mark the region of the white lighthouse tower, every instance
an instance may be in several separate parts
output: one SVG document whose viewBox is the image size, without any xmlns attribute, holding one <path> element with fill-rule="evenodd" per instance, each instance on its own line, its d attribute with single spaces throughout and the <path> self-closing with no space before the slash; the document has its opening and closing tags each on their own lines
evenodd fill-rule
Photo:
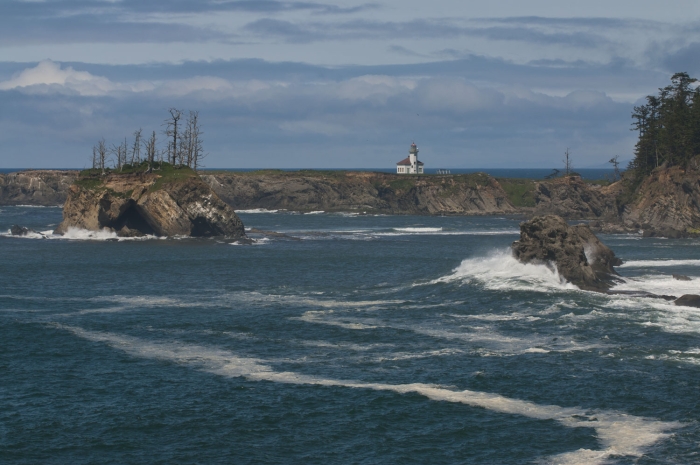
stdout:
<svg viewBox="0 0 700 465">
<path fill-rule="evenodd" d="M 403 160 L 397 163 L 397 174 L 423 174 L 424 172 L 423 162 L 419 161 L 417 157 L 419 151 L 415 143 L 412 143 L 409 150 L 409 156 Z"/>
</svg>

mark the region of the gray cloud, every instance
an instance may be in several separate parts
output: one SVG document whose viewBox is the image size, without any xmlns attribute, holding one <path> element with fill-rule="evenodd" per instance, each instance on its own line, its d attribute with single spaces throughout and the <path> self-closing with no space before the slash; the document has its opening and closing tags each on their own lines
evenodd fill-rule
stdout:
<svg viewBox="0 0 700 465">
<path fill-rule="evenodd" d="M 454 20 L 448 19 L 425 19 L 402 22 L 386 22 L 356 19 L 356 20 L 332 23 L 310 22 L 299 23 L 283 20 L 266 18 L 254 21 L 245 26 L 244 30 L 264 38 L 274 37 L 293 43 L 306 43 L 333 39 L 340 40 L 345 39 L 372 38 L 376 39 L 439 38 L 481 37 L 493 40 L 516 41 L 527 43 L 568 45 L 585 48 L 596 47 L 609 43 L 608 39 L 593 33 L 576 31 L 567 32 L 555 31 L 545 31 L 524 27 L 493 27 L 465 26 Z"/>
<path fill-rule="evenodd" d="M 659 54 L 658 58 L 666 70 L 670 72 L 688 72 L 696 77 L 700 74 L 700 42 L 694 42 L 672 53 L 667 53 Z"/>
<path fill-rule="evenodd" d="M 0 139 L 5 153 L 25 153 L 22 159 L 5 159 L 4 166 L 14 166 L 27 159 L 35 166 L 57 166 L 56 159 L 63 160 L 62 166 L 83 166 L 93 142 L 103 136 L 112 141 L 128 135 L 139 127 L 159 130 L 166 108 L 173 106 L 200 110 L 205 127 L 209 166 L 263 166 L 372 167 L 391 166 L 397 153 L 403 154 L 406 144 L 414 137 L 432 157 L 431 163 L 455 167 L 505 163 L 511 166 L 553 166 L 558 160 L 559 147 L 572 147 L 577 153 L 605 161 L 615 154 L 610 151 L 633 147 L 628 130 L 630 105 L 614 102 L 602 92 L 574 91 L 560 98 L 522 89 L 478 87 L 462 77 L 409 78 L 374 74 L 333 80 L 288 82 L 283 85 L 256 80 L 237 82 L 211 77 L 194 77 L 168 80 L 145 91 L 134 83 L 121 82 L 84 71 L 53 66 L 33 74 L 19 75 L 0 84 L 4 111 L 0 116 Z M 350 146 L 355 153 L 350 164 L 344 156 Z M 29 153 L 22 141 L 31 140 Z"/>
<path fill-rule="evenodd" d="M 59 43 L 139 43 L 199 42 L 212 41 L 229 42 L 237 40 L 236 31 L 215 29 L 190 24 L 186 15 L 226 12 L 243 12 L 273 15 L 296 11 L 304 11 L 317 15 L 344 15 L 379 8 L 376 4 L 370 3 L 353 7 L 341 7 L 322 3 L 267 0 L 205 1 L 174 0 L 170 1 L 146 1 L 124 0 L 117 2 L 98 2 L 83 0 L 68 0 L 48 2 L 30 2 L 11 0 L 2 6 L 0 17 L 0 45 Z"/>
</svg>

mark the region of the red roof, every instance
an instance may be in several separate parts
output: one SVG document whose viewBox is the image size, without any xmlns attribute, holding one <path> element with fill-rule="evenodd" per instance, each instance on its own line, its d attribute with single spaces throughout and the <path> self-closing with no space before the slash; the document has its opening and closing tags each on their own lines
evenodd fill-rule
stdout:
<svg viewBox="0 0 700 465">
<path fill-rule="evenodd" d="M 400 165 L 406 165 L 410 166 L 410 157 L 408 157 L 404 159 L 397 163 L 395 164 Z M 417 164 L 420 165 L 424 165 L 424 163 L 420 161 L 417 161 Z"/>
</svg>

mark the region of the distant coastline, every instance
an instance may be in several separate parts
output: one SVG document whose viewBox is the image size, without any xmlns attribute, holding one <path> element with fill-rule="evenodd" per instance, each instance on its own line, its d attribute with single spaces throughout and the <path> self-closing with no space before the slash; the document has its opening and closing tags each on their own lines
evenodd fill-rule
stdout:
<svg viewBox="0 0 700 465">
<path fill-rule="evenodd" d="M 437 174 L 437 169 L 449 169 L 451 174 L 470 174 L 479 172 L 487 174 L 495 178 L 507 178 L 530 179 L 538 180 L 543 179 L 552 173 L 552 169 L 540 168 L 515 168 L 511 169 L 501 168 L 426 168 L 426 175 Z M 388 168 L 282 168 L 281 171 L 292 172 L 307 169 L 321 171 L 352 171 L 390 173 L 394 173 L 396 169 Z M 580 174 L 584 179 L 591 180 L 606 180 L 614 174 L 614 169 L 577 169 L 576 172 Z M 206 168 L 199 171 L 205 174 L 212 172 L 250 172 L 271 169 L 269 168 Z M 80 171 L 83 168 L 0 168 L 0 173 L 4 174 L 29 170 L 42 170 Z"/>
</svg>

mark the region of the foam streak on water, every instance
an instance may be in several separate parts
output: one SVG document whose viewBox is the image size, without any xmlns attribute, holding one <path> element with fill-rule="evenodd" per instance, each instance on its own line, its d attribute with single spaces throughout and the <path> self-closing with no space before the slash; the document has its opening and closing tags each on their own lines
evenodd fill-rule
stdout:
<svg viewBox="0 0 700 465">
<path fill-rule="evenodd" d="M 521 415 L 540 420 L 554 420 L 569 428 L 585 427 L 594 428 L 603 447 L 600 451 L 581 449 L 550 458 L 553 463 L 577 464 L 582 463 L 603 463 L 612 455 L 642 456 L 646 448 L 667 437 L 670 431 L 680 427 L 679 423 L 654 420 L 612 411 L 590 411 L 577 408 L 543 405 L 490 393 L 467 390 L 456 391 L 437 386 L 418 383 L 397 385 L 321 378 L 293 372 L 276 372 L 261 359 L 241 357 L 224 350 L 193 345 L 173 343 L 154 343 L 131 337 L 108 333 L 89 331 L 78 327 L 55 325 L 60 329 L 68 331 L 79 337 L 93 341 L 105 343 L 136 357 L 169 361 L 227 377 L 243 377 L 249 380 L 392 391 L 400 394 L 417 393 L 435 401 L 459 403 L 500 413 Z"/>
</svg>

